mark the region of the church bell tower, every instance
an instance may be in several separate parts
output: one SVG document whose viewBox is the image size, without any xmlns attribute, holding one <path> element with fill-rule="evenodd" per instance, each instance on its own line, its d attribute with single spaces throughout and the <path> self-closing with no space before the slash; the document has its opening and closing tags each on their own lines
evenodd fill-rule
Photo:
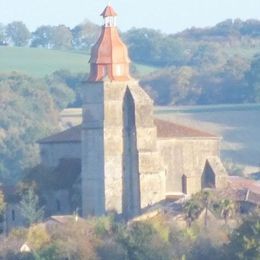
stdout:
<svg viewBox="0 0 260 260">
<path fill-rule="evenodd" d="M 104 21 L 98 41 L 92 48 L 90 62 L 90 72 L 88 80 L 83 87 L 84 97 L 83 114 L 82 137 L 82 208 L 84 217 L 91 215 L 98 216 L 103 215 L 110 211 L 114 211 L 128 219 L 139 214 L 143 208 L 163 199 L 164 191 L 165 175 L 160 163 L 156 140 L 157 132 L 153 118 L 153 103 L 149 96 L 142 90 L 137 81 L 131 78 L 129 71 L 130 61 L 127 48 L 120 38 L 116 25 L 117 14 L 109 4 L 102 13 Z"/>
</svg>

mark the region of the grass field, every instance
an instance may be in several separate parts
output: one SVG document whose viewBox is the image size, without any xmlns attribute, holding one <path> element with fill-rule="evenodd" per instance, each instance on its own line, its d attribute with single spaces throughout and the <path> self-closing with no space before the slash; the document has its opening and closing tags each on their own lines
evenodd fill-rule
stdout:
<svg viewBox="0 0 260 260">
<path fill-rule="evenodd" d="M 182 124 L 203 130 L 217 135 L 223 138 L 221 145 L 221 156 L 223 161 L 231 162 L 235 165 L 241 166 L 244 170 L 244 174 L 248 174 L 260 171 L 260 104 L 247 104 L 243 105 L 229 105 L 207 106 L 185 107 L 160 107 L 156 109 L 157 116 Z"/>
<path fill-rule="evenodd" d="M 68 70 L 75 73 L 85 72 L 89 72 L 89 56 L 83 52 L 79 52 L 61 51 L 44 49 L 34 48 L 3 47 L 0 47 L 0 72 L 10 72 L 14 71 L 24 73 L 30 75 L 34 77 L 42 77 L 46 75 L 50 74 L 55 71 L 63 69 Z M 144 75 L 156 70 L 156 68 L 143 65 L 135 64 L 140 75 Z"/>
</svg>

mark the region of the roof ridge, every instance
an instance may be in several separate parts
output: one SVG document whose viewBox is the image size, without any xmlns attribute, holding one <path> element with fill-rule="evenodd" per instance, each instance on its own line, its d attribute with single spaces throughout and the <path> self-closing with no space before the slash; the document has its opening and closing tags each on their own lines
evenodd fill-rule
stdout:
<svg viewBox="0 0 260 260">
<path fill-rule="evenodd" d="M 202 131 L 198 129 L 184 125 L 176 123 L 171 121 L 158 118 L 154 118 L 154 121 L 157 126 L 157 129 L 159 133 L 159 136 L 166 137 L 175 137 L 170 135 L 172 131 L 169 131 L 167 134 L 167 129 L 164 129 L 162 128 L 168 128 L 168 130 L 173 130 L 174 127 L 176 136 L 181 137 L 215 137 L 215 138 L 219 137 L 215 135 L 207 132 L 206 131 Z M 164 127 L 161 127 L 159 126 L 163 124 Z"/>
<path fill-rule="evenodd" d="M 80 125 L 77 125 L 67 129 L 60 132 L 58 132 L 47 137 L 41 139 L 37 141 L 39 144 L 57 142 L 76 142 L 74 141 L 80 142 L 81 140 L 81 136 L 77 136 L 78 132 L 75 131 L 80 129 L 81 131 L 82 125 L 83 124 L 78 124 Z M 75 132 L 73 136 L 70 135 L 74 130 Z"/>
</svg>

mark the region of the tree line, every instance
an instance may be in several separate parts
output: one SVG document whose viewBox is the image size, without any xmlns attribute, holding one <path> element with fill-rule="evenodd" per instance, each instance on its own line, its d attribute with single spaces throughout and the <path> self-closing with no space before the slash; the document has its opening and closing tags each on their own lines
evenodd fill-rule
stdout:
<svg viewBox="0 0 260 260">
<path fill-rule="evenodd" d="M 1 45 L 8 45 L 20 47 L 39 47 L 51 49 L 89 49 L 92 44 L 94 43 L 98 36 L 100 27 L 88 21 L 82 22 L 84 23 L 78 25 L 71 29 L 64 25 L 53 26 L 47 25 L 43 25 L 37 28 L 34 32 L 30 32 L 26 25 L 20 21 L 15 21 L 6 25 L 0 24 L 0 41 Z"/>
<path fill-rule="evenodd" d="M 260 55 L 254 56 L 251 61 L 244 57 L 236 55 L 227 59 L 220 67 L 216 62 L 216 66 L 208 64 L 199 68 L 189 66 L 171 67 L 156 71 L 152 74 L 146 76 L 141 79 L 141 84 L 153 98 L 157 105 L 199 105 L 222 104 L 232 104 L 255 103 L 260 103 Z"/>
<path fill-rule="evenodd" d="M 122 36 L 129 47 L 130 55 L 133 61 L 151 65 L 162 66 L 198 65 L 201 61 L 200 59 L 204 52 L 209 53 L 218 49 L 223 49 L 227 47 L 237 47 L 241 46 L 253 48 L 258 47 L 260 39 L 260 21 L 252 19 L 244 21 L 237 19 L 236 20 L 228 19 L 212 27 L 204 28 L 192 28 L 176 34 L 166 34 L 154 29 L 141 28 L 139 29 L 133 28 L 126 32 L 121 32 Z M 89 50 L 96 41 L 100 33 L 100 26 L 99 26 L 87 20 L 73 28 L 63 25 L 54 26 L 46 25 L 39 26 L 35 31 L 31 32 L 23 22 L 19 21 L 12 22 L 6 25 L 0 24 L 0 42 L 19 47 L 24 46 L 60 49 L 85 49 Z"/>
<path fill-rule="evenodd" d="M 138 29 L 134 28 L 121 34 L 129 49 L 130 57 L 134 62 L 156 67 L 156 72 L 141 78 L 142 84 L 159 105 L 215 104 L 255 102 L 259 102 L 259 82 L 257 74 L 259 56 L 253 56 L 260 52 L 260 21 L 251 19 L 245 21 L 229 19 L 209 28 L 192 28 L 177 34 L 165 34 L 157 30 L 144 28 Z M 41 26 L 31 33 L 23 22 L 13 22 L 5 26 L 0 25 L 0 42 L 18 46 L 25 46 L 67 50 L 84 50 L 88 53 L 100 34 L 100 27 L 88 21 L 71 28 L 64 25 L 52 26 Z M 64 74 L 64 81 L 68 77 Z"/>
</svg>

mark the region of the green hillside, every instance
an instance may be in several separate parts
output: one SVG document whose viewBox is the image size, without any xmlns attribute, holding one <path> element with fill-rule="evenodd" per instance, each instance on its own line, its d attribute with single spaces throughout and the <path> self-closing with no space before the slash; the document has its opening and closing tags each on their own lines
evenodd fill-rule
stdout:
<svg viewBox="0 0 260 260">
<path fill-rule="evenodd" d="M 36 77 L 41 77 L 51 73 L 55 71 L 63 69 L 71 71 L 76 73 L 85 72 L 89 70 L 89 55 L 85 54 L 82 52 L 77 52 L 63 51 L 43 49 L 33 48 L 6 47 L 0 47 L 0 72 L 9 72 L 14 71 L 24 73 Z M 155 68 L 143 65 L 137 65 L 136 63 L 137 72 L 143 75 L 152 72 Z"/>
</svg>

